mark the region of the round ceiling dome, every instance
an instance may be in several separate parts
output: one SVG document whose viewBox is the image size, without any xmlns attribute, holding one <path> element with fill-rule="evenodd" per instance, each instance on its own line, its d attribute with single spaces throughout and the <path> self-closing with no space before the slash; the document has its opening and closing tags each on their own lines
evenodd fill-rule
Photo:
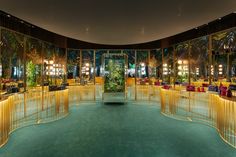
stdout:
<svg viewBox="0 0 236 157">
<path fill-rule="evenodd" d="M 109 44 L 118 45 L 143 43 L 171 36 L 185 31 L 204 24 L 235 11 L 236 1 L 232 0 L 217 1 L 213 0 L 200 0 L 196 1 L 182 0 L 101 0 L 97 1 L 91 0 L 72 0 L 68 1 L 62 0 L 42 0 L 38 1 L 26 0 L 1 0 L 1 9 L 13 15 L 33 24 L 58 34 L 84 41 L 101 44 Z"/>
</svg>

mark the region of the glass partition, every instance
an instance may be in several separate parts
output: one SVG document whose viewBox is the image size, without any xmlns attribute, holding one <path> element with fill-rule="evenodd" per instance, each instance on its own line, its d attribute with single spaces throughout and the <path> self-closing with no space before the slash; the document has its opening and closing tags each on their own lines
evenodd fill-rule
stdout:
<svg viewBox="0 0 236 157">
<path fill-rule="evenodd" d="M 198 81 L 201 82 L 208 82 L 208 69 L 209 65 L 208 44 L 208 36 L 206 36 L 199 38 L 195 39 L 190 42 L 191 47 L 190 60 L 190 71 L 191 77 L 190 75 L 191 81 L 192 82 Z"/>
<path fill-rule="evenodd" d="M 44 60 L 43 75 L 44 75 L 43 80 L 43 85 L 56 85 L 56 81 L 55 72 L 53 66 L 53 65 L 55 61 L 55 47 L 52 45 L 48 43 L 44 43 Z"/>
<path fill-rule="evenodd" d="M 96 77 L 100 77 L 101 75 L 102 68 L 101 70 L 102 66 L 102 55 L 108 52 L 107 50 L 97 50 L 96 53 L 95 57 L 96 57 L 95 63 L 96 61 L 96 67 L 95 71 Z"/>
<path fill-rule="evenodd" d="M 137 57 L 136 59 L 137 69 L 136 73 L 137 83 L 142 85 L 147 84 L 149 83 L 149 79 L 147 78 L 149 78 L 148 65 L 149 55 L 149 51 L 143 50 L 144 51 L 139 50 L 141 51 L 136 51 L 136 57 Z"/>
<path fill-rule="evenodd" d="M 68 81 L 69 85 L 72 85 L 78 83 L 79 83 L 80 75 L 80 58 L 81 60 L 80 55 L 80 50 L 78 50 L 68 49 L 67 54 L 67 83 Z"/>
<path fill-rule="evenodd" d="M 133 50 L 124 50 L 124 52 L 128 57 L 128 69 L 127 73 L 129 78 L 134 78 L 135 76 L 135 51 Z"/>
<path fill-rule="evenodd" d="M 26 63 L 25 61 L 26 67 L 26 80 L 27 88 L 35 87 L 37 86 L 41 86 L 42 76 L 42 42 L 36 39 L 27 37 L 29 38 L 26 38 Z"/>
<path fill-rule="evenodd" d="M 232 83 L 236 83 L 236 48 L 234 48 L 233 50 L 232 48 L 232 53 L 230 59 L 232 60 L 228 63 L 231 64 L 231 74 L 230 78 L 231 76 L 231 81 Z"/>
<path fill-rule="evenodd" d="M 163 77 L 162 82 L 165 84 L 170 84 L 174 83 L 174 65 L 173 52 L 173 48 L 171 47 L 167 48 L 164 48 L 163 51 L 163 58 L 162 73 L 162 79 Z"/>
<path fill-rule="evenodd" d="M 56 80 L 56 84 L 59 85 L 64 84 L 66 81 L 66 53 L 65 49 L 57 47 L 55 47 L 55 54 L 54 59 L 55 57 L 54 61 L 55 59 L 53 66 L 55 72 L 54 72 Z"/>
<path fill-rule="evenodd" d="M 109 54 L 111 53 L 107 54 L 104 54 L 103 57 L 103 62 L 102 64 L 104 69 L 103 73 L 104 79 L 104 92 L 102 98 L 104 103 L 105 102 L 125 102 L 127 94 L 126 93 L 126 75 L 125 73 L 127 65 L 127 57 L 125 54 L 117 53 Z"/>
<path fill-rule="evenodd" d="M 149 77 L 151 78 L 160 80 L 161 79 L 162 71 L 162 50 L 160 49 L 154 49 L 156 50 L 151 50 L 150 53 L 149 68 Z"/>
<path fill-rule="evenodd" d="M 213 50 L 212 57 L 212 72 L 214 80 L 215 81 L 225 82 L 226 81 L 234 81 L 235 75 L 235 58 L 234 60 L 236 45 L 236 39 L 235 41 L 236 34 L 236 30 L 234 29 L 230 29 L 232 30 L 229 30 L 217 33 L 212 36 L 212 46 Z"/>
<path fill-rule="evenodd" d="M 127 69 L 127 77 L 128 77 L 126 82 L 127 88 L 127 98 L 131 99 L 129 100 L 134 100 L 135 98 L 135 80 L 136 72 L 135 67 L 136 69 L 135 60 L 135 52 L 136 54 L 135 50 L 125 50 L 123 51 L 127 56 L 127 63 L 128 61 L 127 66 L 129 67 L 125 69 Z"/>
<path fill-rule="evenodd" d="M 9 92 L 7 93 L 17 92 L 20 90 L 25 90 L 23 89 L 24 85 L 24 36 L 15 32 L 4 29 L 2 29 L 1 32 L 2 45 L 1 50 L 1 69 L 2 85 L 1 89 L 4 91 Z"/>
<path fill-rule="evenodd" d="M 188 83 L 189 81 L 189 45 L 190 47 L 189 42 L 183 42 L 185 43 L 181 43 L 177 45 L 176 46 L 176 55 L 175 53 L 176 61 L 176 82 L 177 84 Z"/>
<path fill-rule="evenodd" d="M 82 59 L 81 66 L 82 64 L 81 71 L 81 79 L 80 81 L 81 85 L 90 84 L 94 84 L 94 58 L 95 60 L 94 55 L 94 51 L 92 50 L 82 50 Z"/>
</svg>

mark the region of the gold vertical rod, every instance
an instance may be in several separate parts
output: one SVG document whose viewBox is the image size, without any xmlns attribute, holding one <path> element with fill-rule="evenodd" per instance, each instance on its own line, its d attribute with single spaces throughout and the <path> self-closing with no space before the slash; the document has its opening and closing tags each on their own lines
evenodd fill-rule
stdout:
<svg viewBox="0 0 236 157">
<path fill-rule="evenodd" d="M 94 64 L 93 77 L 94 91 L 94 102 L 96 99 L 96 84 L 95 80 L 96 76 L 96 70 L 95 72 L 96 66 L 96 50 L 93 50 L 93 60 Z"/>
<path fill-rule="evenodd" d="M 41 94 L 42 104 L 41 102 L 42 106 L 42 112 L 44 109 L 44 81 L 45 79 L 44 72 L 45 74 L 44 67 L 45 69 L 44 64 L 44 56 L 45 52 L 44 54 L 45 50 L 45 46 L 43 42 L 40 44 L 42 45 L 41 54 Z"/>
<path fill-rule="evenodd" d="M 208 51 L 209 59 L 208 70 L 209 84 L 213 83 L 212 82 L 211 68 L 212 62 L 212 35 L 209 35 L 208 42 Z"/>
<path fill-rule="evenodd" d="M 23 61 L 24 59 L 23 67 L 24 71 L 23 69 L 23 73 L 24 81 L 23 79 L 24 83 L 24 91 L 26 91 L 27 76 L 26 73 L 26 38 L 24 35 L 23 44 Z"/>
<path fill-rule="evenodd" d="M 150 82 L 150 76 L 149 72 L 150 64 L 150 50 L 148 50 L 148 64 L 147 62 L 148 69 L 147 74 L 148 72 L 148 81 Z M 149 88 L 150 84 L 148 86 L 148 99 L 150 102 L 150 89 Z"/>
<path fill-rule="evenodd" d="M 137 100 L 137 50 L 135 50 L 135 100 Z"/>
</svg>

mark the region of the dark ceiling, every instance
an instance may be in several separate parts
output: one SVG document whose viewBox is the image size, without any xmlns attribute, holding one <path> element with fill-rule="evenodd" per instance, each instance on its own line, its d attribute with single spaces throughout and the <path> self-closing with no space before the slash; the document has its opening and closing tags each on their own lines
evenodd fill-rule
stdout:
<svg viewBox="0 0 236 157">
<path fill-rule="evenodd" d="M 24 20 L 53 32 L 76 39 L 101 44 L 112 44 L 116 45 L 141 43 L 155 40 L 174 35 L 204 24 L 223 16 L 236 11 L 236 0 L 223 0 L 219 1 L 213 0 L 133 0 L 42 0 L 38 1 L 30 0 L 0 0 L 0 9 Z"/>
</svg>

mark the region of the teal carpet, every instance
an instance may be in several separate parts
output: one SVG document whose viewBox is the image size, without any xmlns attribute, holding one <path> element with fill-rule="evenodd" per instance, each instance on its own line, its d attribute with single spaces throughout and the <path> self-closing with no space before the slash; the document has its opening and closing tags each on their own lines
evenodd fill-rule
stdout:
<svg viewBox="0 0 236 157">
<path fill-rule="evenodd" d="M 236 157 L 236 150 L 222 141 L 215 129 L 201 124 L 194 123 L 175 120 L 164 116 L 160 112 L 160 105 L 156 105 L 147 103 L 143 103 L 135 104 L 129 103 L 125 105 L 103 105 L 99 103 L 85 103 L 70 108 L 70 115 L 65 118 L 55 122 L 44 124 L 31 126 L 19 129 L 12 133 L 8 142 L 4 147 L 0 148 L 0 157 L 224 157 Z"/>
</svg>

